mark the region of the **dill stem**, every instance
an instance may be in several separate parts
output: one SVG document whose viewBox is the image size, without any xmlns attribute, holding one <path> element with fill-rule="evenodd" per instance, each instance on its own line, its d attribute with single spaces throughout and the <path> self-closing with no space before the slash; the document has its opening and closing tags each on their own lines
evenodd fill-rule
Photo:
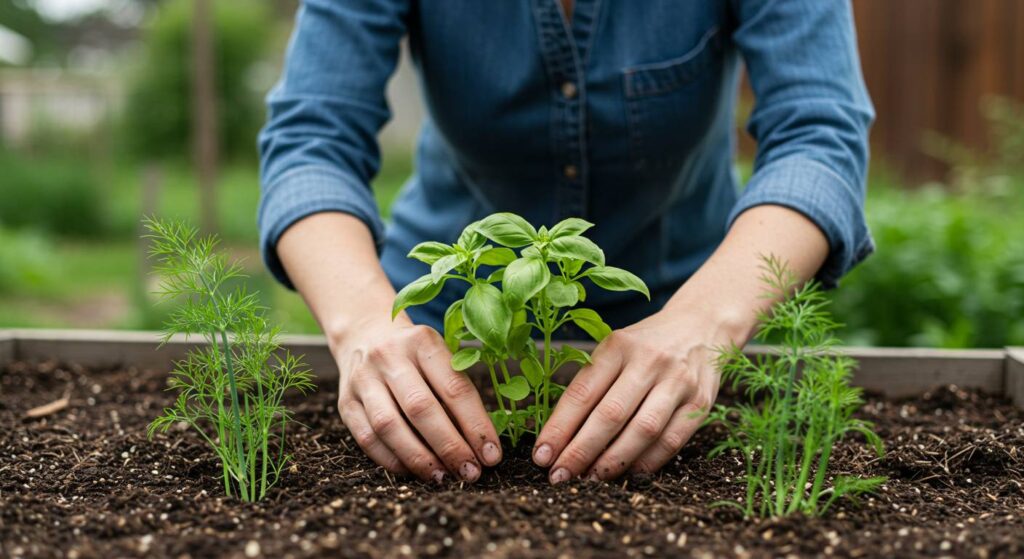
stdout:
<svg viewBox="0 0 1024 559">
<path fill-rule="evenodd" d="M 221 328 L 220 333 L 225 359 L 232 401 L 234 428 L 234 434 L 239 462 L 240 476 L 238 480 L 244 500 L 249 500 L 246 489 L 248 484 L 246 478 L 246 460 L 243 447 L 240 408 L 236 378 L 234 368 L 233 359 L 225 328 Z"/>
<path fill-rule="evenodd" d="M 263 388 L 263 371 L 261 369 L 256 376 L 257 398 L 260 419 L 259 430 L 261 454 L 261 469 L 259 499 L 266 494 L 267 484 L 269 422 L 265 416 L 266 411 L 265 407 L 266 403 Z"/>
<path fill-rule="evenodd" d="M 794 492 L 793 497 L 787 509 L 786 514 L 788 515 L 798 510 L 805 493 L 804 487 L 808 479 L 811 465 L 813 458 L 820 446 L 817 441 L 817 432 L 816 425 L 813 423 L 804 439 L 802 460 L 799 476 L 794 486 Z M 808 500 L 813 506 L 814 500 Z"/>
<path fill-rule="evenodd" d="M 790 421 L 791 401 L 799 357 L 799 350 L 795 350 L 795 355 L 790 355 L 787 383 L 782 402 L 782 412 L 777 421 L 777 440 L 775 474 L 776 482 L 775 491 L 776 495 L 775 504 L 775 514 L 781 514 L 784 509 L 787 492 L 784 477 L 786 446 L 786 432 Z"/>
</svg>

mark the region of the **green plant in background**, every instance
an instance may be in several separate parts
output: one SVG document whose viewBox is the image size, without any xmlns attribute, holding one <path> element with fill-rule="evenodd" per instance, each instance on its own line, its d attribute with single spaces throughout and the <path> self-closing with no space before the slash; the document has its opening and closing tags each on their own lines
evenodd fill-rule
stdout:
<svg viewBox="0 0 1024 559">
<path fill-rule="evenodd" d="M 130 84 L 124 119 L 125 130 L 124 147 L 128 152 L 147 158 L 188 157 L 191 138 L 192 69 L 191 64 L 192 2 L 188 0 L 171 0 L 158 6 L 145 32 L 143 58 Z M 218 116 L 222 150 L 229 156 L 248 159 L 255 157 L 254 139 L 264 117 L 261 99 L 263 84 L 254 84 L 262 54 L 272 45 L 275 28 L 266 3 L 252 0 L 212 3 L 217 75 L 216 79 Z"/>
<path fill-rule="evenodd" d="M 165 342 L 175 333 L 201 333 L 207 345 L 191 351 L 185 359 L 177 363 L 171 377 L 170 388 L 178 391 L 177 401 L 149 426 L 149 434 L 166 431 L 173 423 L 186 422 L 214 449 L 222 464 L 225 493 L 253 502 L 264 497 L 268 488 L 275 484 L 290 457 L 285 451 L 286 427 L 292 416 L 282 402 L 285 393 L 292 388 L 304 393 L 314 388 L 311 375 L 301 360 L 287 352 L 281 353 L 278 341 L 279 329 L 268 324 L 255 296 L 246 292 L 242 285 L 231 291 L 225 286 L 242 275 L 239 266 L 229 263 L 224 255 L 215 252 L 217 241 L 214 237 L 198 238 L 196 230 L 178 222 L 168 222 L 146 219 L 152 255 L 161 261 L 156 271 L 162 281 L 160 292 L 162 296 L 179 301 L 181 305 L 171 314 L 165 329 Z"/>
<path fill-rule="evenodd" d="M 605 265 L 604 251 L 582 234 L 594 225 L 577 217 L 567 219 L 550 228 L 535 228 L 521 217 L 510 213 L 497 213 L 467 226 L 454 245 L 428 241 L 415 246 L 408 256 L 430 265 L 432 271 L 404 287 L 395 298 L 393 317 L 409 306 L 423 304 L 435 298 L 449 279 L 468 283 L 466 295 L 449 306 L 444 319 L 444 338 L 453 355 L 452 368 L 460 372 L 481 361 L 487 366 L 499 408 L 490 414 L 498 433 L 508 436 L 514 446 L 525 432 L 538 433 L 550 415 L 552 404 L 565 388 L 552 380 L 555 373 L 567 363 L 589 364 L 590 354 L 567 345 L 553 346 L 552 334 L 566 323 L 573 323 L 599 342 L 612 331 L 594 310 L 575 307 L 587 297 L 584 278 L 600 288 L 616 291 L 639 291 L 649 298 L 649 291 L 641 279 L 625 270 Z M 507 361 L 517 359 L 521 375 L 511 375 Z M 462 341 L 479 340 L 481 346 L 460 348 Z M 494 267 L 488 275 L 481 277 L 481 266 Z M 534 334 L 543 339 L 542 351 L 532 339 Z M 532 403 L 519 408 L 532 395 Z"/>
<path fill-rule="evenodd" d="M 55 277 L 59 275 L 61 263 L 53 258 L 53 244 L 44 236 L 30 232 L 16 232 L 0 227 L 0 289 L 0 295 L 10 295 L 19 296 L 50 293 L 56 285 Z"/>
<path fill-rule="evenodd" d="M 960 196 L 934 187 L 912 192 L 891 188 L 878 188 L 869 195 L 868 221 L 879 250 L 841 282 L 841 288 L 832 293 L 836 313 L 846 325 L 844 335 L 848 340 L 859 345 L 958 347 L 997 347 L 1024 344 L 1024 238 L 1020 231 L 1024 205 L 1020 201 L 982 193 Z"/>
<path fill-rule="evenodd" d="M 948 163 L 951 169 L 948 185 L 933 185 L 915 191 L 897 187 L 883 175 L 875 175 L 868 193 L 867 217 L 879 251 L 843 280 L 842 288 L 834 292 L 835 312 L 847 326 L 843 333 L 847 340 L 861 345 L 964 347 L 999 347 L 1024 344 L 1024 259 L 1024 239 L 1020 225 L 1024 217 L 1024 105 L 1007 99 L 989 98 L 980 107 L 988 123 L 990 151 L 978 152 L 934 133 L 926 138 L 925 150 Z"/>
<path fill-rule="evenodd" d="M 107 232 L 100 185 L 93 171 L 86 162 L 67 156 L 40 158 L 8 151 L 0 150 L 0 181 L 4 192 L 0 199 L 0 223 L 11 228 L 28 228 L 54 235 L 96 238 Z"/>
<path fill-rule="evenodd" d="M 769 288 L 766 296 L 781 300 L 759 317 L 757 339 L 778 341 L 778 352 L 750 359 L 736 346 L 721 350 L 717 364 L 725 382 L 731 382 L 734 390 L 741 387 L 748 401 L 732 406 L 716 405 L 707 422 L 724 425 L 728 436 L 711 451 L 710 458 L 731 449 L 738 451 L 744 458 L 746 492 L 743 504 L 728 501 L 719 504 L 739 507 L 746 516 L 785 516 L 796 513 L 814 516 L 824 514 L 837 499 L 870 492 L 886 481 L 884 477 L 863 478 L 837 475 L 826 489 L 832 448 L 847 435 L 854 432 L 862 434 L 881 457 L 883 451 L 882 444 L 869 422 L 854 418 L 853 414 L 863 403 L 860 390 L 848 385 L 855 361 L 836 352 L 835 324 L 827 310 L 828 302 L 815 282 L 809 282 L 798 288 L 798 281 L 784 263 L 774 258 L 766 258 L 762 279 Z"/>
</svg>

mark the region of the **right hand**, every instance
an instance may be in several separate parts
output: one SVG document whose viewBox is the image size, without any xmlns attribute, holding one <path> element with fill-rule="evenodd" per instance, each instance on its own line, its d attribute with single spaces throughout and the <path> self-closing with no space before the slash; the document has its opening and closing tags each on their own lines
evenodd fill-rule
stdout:
<svg viewBox="0 0 1024 559">
<path fill-rule="evenodd" d="M 359 445 L 371 459 L 393 473 L 404 474 L 410 473 L 422 479 L 441 482 L 448 473 L 470 482 L 479 478 L 482 464 L 492 466 L 501 461 L 501 447 L 497 434 L 474 385 L 464 374 L 453 371 L 450 366 L 451 355 L 440 335 L 430 327 L 413 325 L 403 312 L 394 322 L 378 322 L 353 329 L 331 349 L 340 371 L 338 408 L 342 419 Z"/>
</svg>

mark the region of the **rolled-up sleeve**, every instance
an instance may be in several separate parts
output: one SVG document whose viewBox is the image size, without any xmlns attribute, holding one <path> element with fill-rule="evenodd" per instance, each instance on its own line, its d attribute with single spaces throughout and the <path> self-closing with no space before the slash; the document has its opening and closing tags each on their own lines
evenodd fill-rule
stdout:
<svg viewBox="0 0 1024 559">
<path fill-rule="evenodd" d="M 737 25 L 733 38 L 744 59 L 756 102 L 747 129 L 759 144 L 753 174 L 729 218 L 729 225 L 746 209 L 767 204 L 792 208 L 812 220 L 828 238 L 830 252 L 817 278 L 829 288 L 875 249 L 865 221 L 864 204 L 868 158 L 868 132 L 875 115 L 861 74 L 851 7 L 848 0 L 734 0 Z"/>
<path fill-rule="evenodd" d="M 329 0 L 305 0 L 300 8 L 287 52 L 283 76 L 267 97 L 268 121 L 259 135 L 261 193 L 258 216 L 261 253 L 271 273 L 286 286 L 292 287 L 275 250 L 278 240 L 288 227 L 304 217 L 318 212 L 343 212 L 357 217 L 367 225 L 379 247 L 383 240 L 383 223 L 369 184 L 379 169 L 380 159 L 377 134 L 391 115 L 385 99 L 385 87 L 396 66 L 408 9 L 407 1 L 351 0 L 344 2 Z"/>
</svg>

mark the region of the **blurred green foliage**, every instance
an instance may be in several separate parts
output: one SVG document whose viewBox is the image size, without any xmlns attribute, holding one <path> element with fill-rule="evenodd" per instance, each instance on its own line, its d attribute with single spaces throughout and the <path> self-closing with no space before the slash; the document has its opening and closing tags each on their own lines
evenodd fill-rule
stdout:
<svg viewBox="0 0 1024 559">
<path fill-rule="evenodd" d="M 102 206 L 104 197 L 93 169 L 84 161 L 70 157 L 35 157 L 7 152 L 0 150 L 0 167 L 3 177 L 3 194 L 0 198 L 0 225 L 15 228 L 31 228 L 41 232 L 64 236 L 93 237 L 106 232 Z"/>
<path fill-rule="evenodd" d="M 0 0 L 0 24 L 21 35 L 32 43 L 33 50 L 30 62 L 36 62 L 54 57 L 56 48 L 53 26 L 46 21 L 33 7 L 22 0 Z M 0 67 L 6 66 L 6 62 L 0 61 Z"/>
<path fill-rule="evenodd" d="M 142 214 L 140 184 L 146 174 L 141 163 L 124 161 L 110 169 L 101 169 L 95 173 L 103 178 L 104 195 L 96 198 L 105 217 L 104 236 L 85 239 L 66 237 L 52 238 L 32 230 L 10 230 L 0 237 L 0 267 L 19 278 L 10 289 L 0 287 L 0 327 L 88 327 L 156 329 L 164 323 L 164 308 L 154 305 L 148 286 L 141 283 L 141 251 L 137 240 L 138 222 Z M 256 248 L 256 210 L 259 192 L 256 164 L 239 162 L 223 168 L 217 187 L 223 235 L 234 256 L 243 258 L 249 275 L 246 284 L 262 293 L 275 321 L 290 333 L 314 333 L 320 330 L 299 296 L 276 283 L 264 269 Z M 159 165 L 160 194 L 155 213 L 162 216 L 198 221 L 197 191 L 191 170 L 185 163 L 172 161 Z M 385 164 L 373 185 L 379 205 L 384 213 L 411 172 L 411 156 L 403 150 L 386 150 Z M 22 155 L 19 160 L 31 174 L 45 173 L 48 166 L 61 167 L 61 161 L 44 157 L 28 158 Z M 16 192 L 26 183 L 12 182 L 12 188 L 3 183 L 6 192 L 33 203 L 30 192 Z M 74 169 L 88 170 L 90 166 L 81 160 Z M 0 169 L 6 163 L 0 157 Z"/>
<path fill-rule="evenodd" d="M 952 347 L 998 347 L 1024 344 L 1024 206 L 1018 195 L 1011 197 L 988 193 L 955 194 L 937 188 L 909 191 L 875 185 L 868 198 L 868 217 L 878 251 L 846 277 L 834 294 L 836 317 L 847 325 L 843 336 L 847 343 L 862 345 Z"/>
<path fill-rule="evenodd" d="M 54 276 L 59 267 L 53 256 L 53 247 L 51 242 L 41 234 L 30 232 L 19 233 L 0 227 L 0 291 L 0 295 L 7 296 L 36 295 L 47 294 L 54 283 Z"/>
<path fill-rule="evenodd" d="M 981 105 L 990 133 L 989 150 L 979 152 L 932 133 L 926 137 L 925 149 L 952 165 L 948 185 L 934 185 L 917 191 L 899 189 L 889 180 L 874 180 L 868 191 L 867 214 L 878 252 L 850 274 L 834 294 L 836 316 L 847 324 L 846 340 L 851 343 L 892 346 L 993 347 L 1024 344 L 1024 104 L 993 97 Z"/>
<path fill-rule="evenodd" d="M 191 139 L 192 71 L 192 2 L 188 0 L 168 0 L 159 6 L 145 31 L 143 56 L 131 82 L 124 118 L 124 152 L 145 158 L 188 157 Z M 274 43 L 275 29 L 266 3 L 255 0 L 234 0 L 213 3 L 216 82 L 218 100 L 220 145 L 225 156 L 255 160 L 255 138 L 263 119 L 261 92 L 252 87 L 254 72 L 266 51 Z"/>
</svg>

